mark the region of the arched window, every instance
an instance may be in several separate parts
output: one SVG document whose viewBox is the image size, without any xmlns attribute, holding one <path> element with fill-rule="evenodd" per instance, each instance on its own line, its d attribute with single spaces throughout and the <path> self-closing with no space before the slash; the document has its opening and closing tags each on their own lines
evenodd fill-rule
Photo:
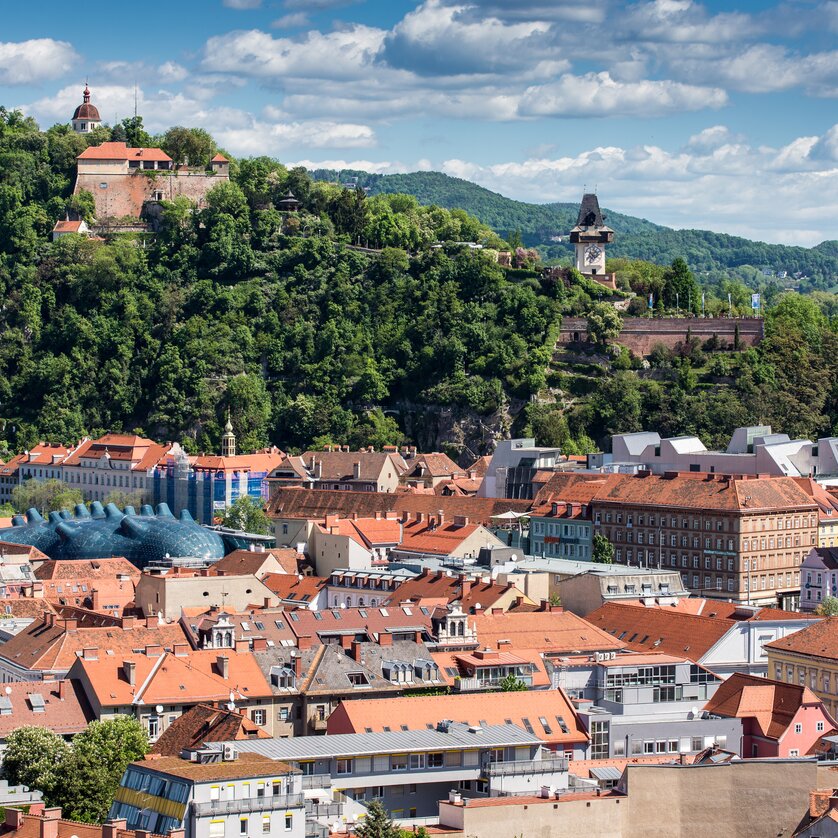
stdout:
<svg viewBox="0 0 838 838">
<path fill-rule="evenodd" d="M 358 606 L 360 607 L 364 607 L 365 603 L 364 597 L 359 597 L 358 602 Z"/>
</svg>

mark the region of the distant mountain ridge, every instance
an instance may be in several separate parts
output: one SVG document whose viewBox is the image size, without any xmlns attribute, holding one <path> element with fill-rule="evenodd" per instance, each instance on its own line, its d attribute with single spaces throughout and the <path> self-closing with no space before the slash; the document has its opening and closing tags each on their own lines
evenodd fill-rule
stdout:
<svg viewBox="0 0 838 838">
<path fill-rule="evenodd" d="M 666 265 L 679 256 L 684 257 L 694 271 L 712 271 L 749 266 L 808 277 L 803 283 L 803 288 L 828 288 L 838 282 L 838 241 L 825 241 L 812 248 L 762 243 L 741 237 L 701 230 L 676 230 L 636 217 L 605 209 L 608 224 L 619 234 L 609 251 L 610 255 L 644 259 Z M 578 203 L 532 204 L 511 199 L 466 180 L 435 172 L 379 175 L 356 170 L 319 170 L 310 172 L 315 179 L 356 184 L 369 190 L 369 194 L 402 193 L 414 195 L 421 203 L 465 210 L 504 236 L 518 229 L 525 244 L 541 248 L 549 258 L 559 257 L 572 252 L 566 237 L 577 219 Z"/>
</svg>

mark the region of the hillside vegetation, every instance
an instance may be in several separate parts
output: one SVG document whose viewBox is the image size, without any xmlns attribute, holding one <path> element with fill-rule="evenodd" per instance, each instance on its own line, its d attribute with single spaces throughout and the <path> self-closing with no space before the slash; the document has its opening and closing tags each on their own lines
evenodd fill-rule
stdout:
<svg viewBox="0 0 838 838">
<path fill-rule="evenodd" d="M 838 283 L 838 241 L 827 241 L 813 248 L 768 244 L 729 235 L 700 230 L 674 230 L 639 218 L 604 209 L 608 223 L 618 234 L 609 252 L 615 256 L 646 260 L 666 265 L 679 257 L 685 258 L 695 272 L 710 274 L 710 279 L 718 279 L 719 272 L 727 272 L 745 280 L 756 290 L 767 285 L 768 279 L 753 268 L 803 274 L 802 289 L 827 289 Z M 567 235 L 577 219 L 578 204 L 566 203 L 531 204 L 512 200 L 473 183 L 437 172 L 418 172 L 407 174 L 378 175 L 352 170 L 314 170 L 313 177 L 332 181 L 354 179 L 372 194 L 403 193 L 414 195 L 421 203 L 463 208 L 504 237 L 518 230 L 526 246 L 539 246 L 549 258 L 569 257 L 572 251 L 570 243 L 556 243 L 553 238 Z"/>
<path fill-rule="evenodd" d="M 215 186 L 200 212 L 183 199 L 165 203 L 157 234 L 108 235 L 104 241 L 71 235 L 52 243 L 48 232 L 68 208 L 89 215 L 90 195 L 71 195 L 74 160 L 83 144 L 126 134 L 129 141 L 211 145 L 203 135 L 148 138 L 137 119 L 84 139 L 60 125 L 42 133 L 33 120 L 0 109 L 0 332 L 0 421 L 7 450 L 22 450 L 40 439 L 68 442 L 107 430 L 137 431 L 159 439 L 180 440 L 193 451 L 218 449 L 221 423 L 228 407 L 243 451 L 273 443 L 289 450 L 328 441 L 377 446 L 404 441 L 406 430 L 444 412 L 461 431 L 423 437 L 423 447 L 448 449 L 463 460 L 485 450 L 493 434 L 534 432 L 544 441 L 583 451 L 610 432 L 654 426 L 665 432 L 699 432 L 709 441 L 748 421 L 766 421 L 799 436 L 832 431 L 838 418 L 834 361 L 838 347 L 834 320 L 827 317 L 833 298 L 818 300 L 788 294 L 777 300 L 766 326 L 768 338 L 759 350 L 723 354 L 690 344 L 677 353 L 658 352 L 650 370 L 625 350 L 612 351 L 621 319 L 598 286 L 571 271 L 567 280 L 539 271 L 534 254 L 518 249 L 514 270 L 499 267 L 492 251 L 508 244 L 465 210 L 422 205 L 409 194 L 365 196 L 263 157 L 233 161 L 230 182 Z M 627 260 L 615 262 L 624 289 L 615 299 L 654 289 L 661 313 L 686 300 L 698 306 L 697 283 L 684 261 L 665 267 Z M 590 315 L 591 341 L 587 357 L 567 358 L 554 353 L 561 313 Z M 283 215 L 275 207 L 290 188 L 301 201 L 301 212 Z M 482 243 L 480 252 L 453 245 L 430 248 L 437 241 Z M 726 304 L 709 292 L 708 308 Z M 734 285 L 738 306 L 748 290 Z M 358 240 L 379 251 L 357 250 Z"/>
</svg>

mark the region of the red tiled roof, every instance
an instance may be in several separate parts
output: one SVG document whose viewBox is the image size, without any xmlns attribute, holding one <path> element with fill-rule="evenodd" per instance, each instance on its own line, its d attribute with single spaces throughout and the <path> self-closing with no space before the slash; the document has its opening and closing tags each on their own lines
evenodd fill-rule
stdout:
<svg viewBox="0 0 838 838">
<path fill-rule="evenodd" d="M 515 586 L 511 584 L 501 585 L 491 580 L 468 580 L 439 571 L 431 571 L 425 568 L 420 576 L 403 582 L 389 598 L 386 602 L 396 604 L 411 602 L 427 604 L 431 600 L 440 600 L 447 603 L 459 601 L 463 610 L 468 613 L 474 610 L 488 610 Z"/>
<path fill-rule="evenodd" d="M 823 658 L 833 661 L 838 658 L 838 617 L 828 617 L 817 621 L 801 630 L 779 639 L 764 644 L 764 648 L 790 652 L 801 655 Z"/>
<path fill-rule="evenodd" d="M 114 557 L 91 560 L 78 559 L 68 560 L 45 560 L 34 572 L 36 578 L 43 580 L 75 580 L 81 578 L 88 580 L 114 579 L 118 576 L 126 576 L 137 581 L 141 574 L 138 568 L 126 559 L 121 557 Z"/>
<path fill-rule="evenodd" d="M 321 521 L 328 513 L 348 517 L 355 513 L 361 518 L 374 517 L 376 512 L 385 513 L 393 510 L 399 515 L 409 514 L 414 516 L 420 513 L 436 516 L 441 509 L 445 517 L 450 520 L 455 516 L 468 517 L 471 523 L 490 524 L 494 516 L 509 511 L 526 512 L 532 502 L 525 500 L 468 497 L 445 497 L 432 494 L 361 492 L 291 488 L 282 488 L 275 491 L 269 504 L 268 511 L 270 517 Z"/>
<path fill-rule="evenodd" d="M 171 162 L 172 158 L 159 148 L 129 148 L 125 142 L 105 142 L 97 146 L 90 146 L 78 155 L 78 160 L 134 160 L 167 161 Z"/>
<path fill-rule="evenodd" d="M 478 653 L 464 654 L 460 652 L 433 652 L 432 656 L 442 672 L 450 676 L 449 669 L 457 670 L 461 676 L 472 677 L 477 669 L 499 666 L 531 664 L 533 670 L 531 674 L 533 688 L 550 687 L 551 680 L 542 657 L 541 652 L 538 648 L 524 649 L 515 648 L 514 653 L 504 652 L 496 653 L 497 657 L 493 658 L 489 657 L 481 658 Z"/>
<path fill-rule="evenodd" d="M 438 477 L 460 475 L 464 472 L 447 454 L 435 452 L 434 453 L 420 454 L 411 460 L 408 471 L 404 475 L 406 479 L 422 477 Z"/>
<path fill-rule="evenodd" d="M 685 656 L 696 663 L 736 624 L 733 620 L 700 616 L 662 609 L 645 608 L 608 602 L 586 616 L 587 621 L 618 640 L 623 646 L 636 651 L 657 651 L 679 656 Z"/>
<path fill-rule="evenodd" d="M 227 457 L 212 455 L 202 455 L 189 459 L 194 469 L 199 470 L 219 471 L 226 473 L 238 471 L 245 471 L 268 474 L 282 462 L 285 456 L 279 449 L 273 451 Z"/>
<path fill-rule="evenodd" d="M 210 575 L 257 575 L 271 556 L 277 561 L 286 573 L 296 575 L 299 571 L 299 564 L 305 557 L 292 548 L 272 548 L 265 551 L 253 551 L 242 549 L 234 550 L 209 568 Z"/>
<path fill-rule="evenodd" d="M 225 156 L 220 153 L 217 153 L 211 160 L 211 162 L 229 162 L 229 161 Z"/>
<path fill-rule="evenodd" d="M 300 609 L 289 616 L 288 624 L 297 637 L 309 636 L 315 639 L 318 635 L 327 636 L 331 633 L 363 633 L 375 639 L 382 633 L 416 630 L 429 630 L 431 625 L 430 610 L 426 615 L 421 606 L 398 606 L 390 605 L 361 608 L 331 608 L 320 612 L 321 619 L 317 619 L 314 612 Z"/>
<path fill-rule="evenodd" d="M 59 220 L 54 224 L 53 232 L 60 233 L 78 233 L 80 230 L 83 222 L 79 220 L 72 221 L 70 220 Z"/>
<path fill-rule="evenodd" d="M 428 521 L 412 521 L 404 524 L 402 541 L 398 549 L 406 551 L 444 556 L 452 554 L 462 543 L 476 532 L 482 526 L 476 523 L 458 524 L 451 522 L 446 522 L 440 525 L 433 525 Z"/>
<path fill-rule="evenodd" d="M 479 643 L 483 647 L 519 652 L 528 649 L 540 649 L 546 653 L 564 655 L 623 649 L 626 644 L 617 640 L 587 620 L 567 611 L 547 611 L 543 612 L 493 614 L 483 613 L 473 617 Z"/>
<path fill-rule="evenodd" d="M 755 719 L 763 736 L 778 740 L 785 732 L 802 705 L 821 705 L 821 700 L 807 687 L 740 673 L 735 673 L 720 685 L 713 697 L 703 707 L 707 712 L 722 716 Z"/>
<path fill-rule="evenodd" d="M 3 685 L 3 695 L 11 702 L 12 712 L 8 714 L 0 714 L 0 740 L 4 740 L 12 730 L 24 726 L 35 726 L 48 728 L 61 736 L 72 735 L 85 729 L 94 716 L 78 682 L 71 678 L 63 681 L 13 682 Z M 29 696 L 39 695 L 43 702 L 35 702 Z M 36 706 L 44 709 L 36 711 Z"/>
<path fill-rule="evenodd" d="M 151 748 L 151 753 L 172 756 L 179 756 L 183 750 L 198 748 L 207 742 L 219 742 L 237 740 L 271 738 L 270 734 L 255 724 L 246 716 L 236 712 L 206 704 L 196 704 L 171 723 Z"/>
<path fill-rule="evenodd" d="M 500 693 L 477 693 L 349 700 L 343 701 L 329 718 L 328 733 L 379 732 L 386 726 L 397 731 L 405 725 L 411 730 L 423 730 L 445 718 L 475 725 L 500 725 L 509 721 L 524 728 L 523 719 L 528 719 L 537 737 L 552 744 L 587 743 L 588 737 L 575 709 L 561 689 L 544 691 L 527 691 Z M 556 717 L 561 717 L 567 729 L 566 733 L 562 729 Z M 540 718 L 546 719 L 550 731 L 545 730 Z"/>
<path fill-rule="evenodd" d="M 303 607 L 307 607 L 319 594 L 328 583 L 329 579 L 313 576 L 299 576 L 295 574 L 284 574 L 270 573 L 263 577 L 262 582 L 281 599 L 287 602 L 292 600 L 298 603 Z"/>
</svg>

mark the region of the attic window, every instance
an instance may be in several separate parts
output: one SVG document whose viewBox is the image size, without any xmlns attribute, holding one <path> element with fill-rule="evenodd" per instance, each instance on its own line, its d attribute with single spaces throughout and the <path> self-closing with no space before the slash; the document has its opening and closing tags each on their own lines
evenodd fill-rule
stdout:
<svg viewBox="0 0 838 838">
<path fill-rule="evenodd" d="M 45 703 L 42 695 L 38 693 L 31 693 L 28 697 L 31 708 L 33 713 L 45 713 Z"/>
<path fill-rule="evenodd" d="M 354 686 L 365 686 L 369 685 L 369 681 L 365 674 L 361 672 L 352 672 L 347 674 L 347 677 L 350 683 Z"/>
<path fill-rule="evenodd" d="M 280 620 L 275 620 L 275 625 L 277 629 L 284 629 L 285 627 L 284 621 Z"/>
</svg>

